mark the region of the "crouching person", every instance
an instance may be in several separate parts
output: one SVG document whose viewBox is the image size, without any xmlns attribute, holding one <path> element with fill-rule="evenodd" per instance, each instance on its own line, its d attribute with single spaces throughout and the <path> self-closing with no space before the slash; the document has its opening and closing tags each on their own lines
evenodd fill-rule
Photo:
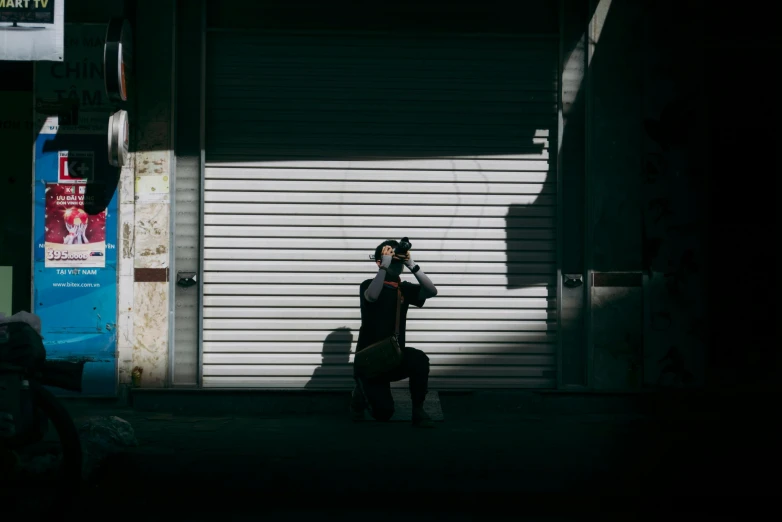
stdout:
<svg viewBox="0 0 782 522">
<path fill-rule="evenodd" d="M 363 374 L 359 365 L 354 365 L 354 378 L 356 382 L 351 401 L 351 413 L 354 420 L 362 420 L 366 409 L 377 421 L 388 421 L 394 413 L 394 404 L 389 383 L 409 378 L 409 388 L 413 403 L 412 420 L 414 426 L 430 428 L 435 426 L 423 407 L 428 389 L 429 359 L 425 353 L 414 348 L 405 346 L 405 326 L 407 313 L 411 304 L 419 308 L 423 306 L 426 300 L 437 295 L 437 290 L 427 275 L 412 260 L 409 250 L 403 254 L 394 254 L 400 242 L 389 240 L 380 244 L 375 250 L 374 260 L 378 267 L 378 271 L 374 278 L 366 280 L 360 285 L 361 324 L 357 344 L 357 353 L 370 346 L 396 334 L 396 340 L 401 351 L 401 360 L 391 369 L 370 376 Z M 417 279 L 418 284 L 401 281 L 400 275 L 406 266 Z"/>
</svg>

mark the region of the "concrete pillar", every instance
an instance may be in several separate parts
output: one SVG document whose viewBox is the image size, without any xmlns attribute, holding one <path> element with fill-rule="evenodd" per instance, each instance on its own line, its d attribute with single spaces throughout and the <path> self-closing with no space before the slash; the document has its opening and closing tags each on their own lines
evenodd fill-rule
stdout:
<svg viewBox="0 0 782 522">
<path fill-rule="evenodd" d="M 142 371 L 142 387 L 165 387 L 168 383 L 169 345 L 170 248 L 170 192 L 172 184 L 173 160 L 173 138 L 175 1 L 171 0 L 137 0 L 134 20 L 135 54 L 134 89 L 130 94 L 136 100 L 130 115 L 133 163 L 121 173 L 121 231 L 120 304 L 122 333 L 120 337 L 120 379 L 124 384 L 130 380 L 130 372 L 138 366 Z"/>
</svg>

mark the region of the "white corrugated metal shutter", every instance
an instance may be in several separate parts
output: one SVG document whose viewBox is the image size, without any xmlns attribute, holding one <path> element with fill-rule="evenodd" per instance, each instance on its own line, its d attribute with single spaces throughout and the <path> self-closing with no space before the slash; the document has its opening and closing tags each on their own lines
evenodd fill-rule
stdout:
<svg viewBox="0 0 782 522">
<path fill-rule="evenodd" d="M 383 239 L 410 236 L 414 257 L 439 288 L 439 296 L 408 315 L 408 345 L 423 349 L 431 357 L 431 388 L 554 387 L 556 363 L 555 268 L 556 177 L 554 167 L 558 44 L 556 39 L 390 35 L 295 35 L 213 32 L 207 39 L 206 165 L 204 218 L 203 385 L 210 387 L 344 387 L 352 385 L 350 365 L 360 322 L 358 284 L 377 273 L 368 256 Z"/>
</svg>

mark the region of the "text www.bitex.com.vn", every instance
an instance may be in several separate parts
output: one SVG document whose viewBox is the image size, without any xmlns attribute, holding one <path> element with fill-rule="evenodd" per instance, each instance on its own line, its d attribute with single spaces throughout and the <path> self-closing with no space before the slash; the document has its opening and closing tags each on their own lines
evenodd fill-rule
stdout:
<svg viewBox="0 0 782 522">
<path fill-rule="evenodd" d="M 99 288 L 101 284 L 97 283 L 81 283 L 63 282 L 61 283 L 53 283 L 53 287 L 59 287 L 80 288 Z"/>
</svg>

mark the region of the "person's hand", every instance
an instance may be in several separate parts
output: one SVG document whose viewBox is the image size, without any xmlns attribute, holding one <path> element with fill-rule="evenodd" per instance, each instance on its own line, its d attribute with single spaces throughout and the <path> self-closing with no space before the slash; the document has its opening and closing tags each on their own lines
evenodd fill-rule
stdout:
<svg viewBox="0 0 782 522">
<path fill-rule="evenodd" d="M 397 260 L 398 259 L 404 263 L 404 265 L 410 269 L 412 269 L 415 265 L 414 260 L 413 262 L 409 249 L 408 252 L 406 252 L 404 256 L 397 256 Z"/>
<path fill-rule="evenodd" d="M 85 244 L 89 243 L 89 242 L 86 236 L 87 225 L 86 223 L 81 225 L 80 226 L 80 234 Z"/>
<path fill-rule="evenodd" d="M 393 249 L 390 245 L 386 245 L 381 252 L 381 265 L 379 266 L 386 268 L 390 267 L 392 261 L 394 257 L 393 253 Z"/>
</svg>

